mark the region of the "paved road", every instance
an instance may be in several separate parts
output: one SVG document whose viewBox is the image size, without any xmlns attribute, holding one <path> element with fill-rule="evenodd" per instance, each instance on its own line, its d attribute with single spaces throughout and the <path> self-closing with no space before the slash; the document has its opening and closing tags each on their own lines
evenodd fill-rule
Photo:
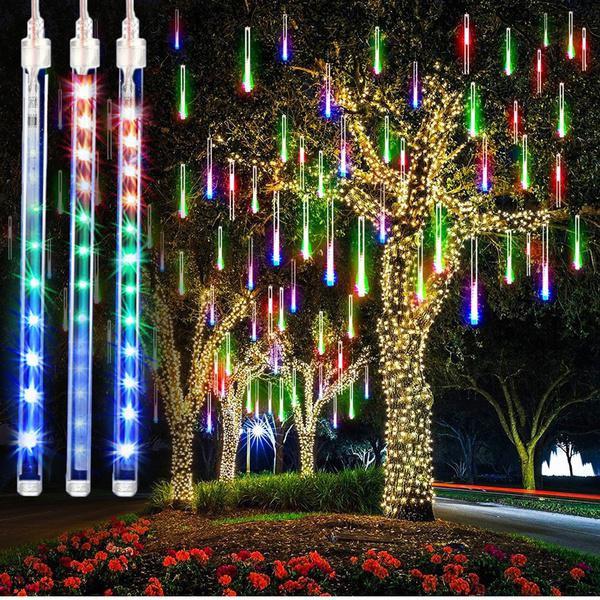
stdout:
<svg viewBox="0 0 600 600">
<path fill-rule="evenodd" d="M 435 498 L 434 511 L 436 517 L 445 520 L 500 532 L 505 532 L 523 535 L 570 548 L 600 555 L 600 519 L 594 519 L 518 508 L 489 503 L 477 503 L 445 498 Z"/>
<path fill-rule="evenodd" d="M 32 498 L 23 498 L 15 494 L 0 494 L 0 549 L 8 548 L 55 537 L 65 531 L 85 528 L 111 517 L 139 511 L 147 505 L 147 498 L 119 498 L 111 494 L 93 494 L 86 498 L 72 498 L 65 493 L 45 493 L 38 497 Z"/>
</svg>

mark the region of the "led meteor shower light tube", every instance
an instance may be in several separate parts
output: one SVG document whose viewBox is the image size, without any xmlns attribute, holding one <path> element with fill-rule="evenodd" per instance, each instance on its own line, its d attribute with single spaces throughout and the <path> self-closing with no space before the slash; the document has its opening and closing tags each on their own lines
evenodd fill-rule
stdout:
<svg viewBox="0 0 600 600">
<path fill-rule="evenodd" d="M 88 13 L 86 0 L 80 0 L 80 16 L 76 24 L 76 36 L 70 42 L 70 64 L 72 71 L 70 232 L 70 274 L 68 324 L 69 340 L 68 363 L 68 402 L 66 491 L 72 496 L 87 496 L 91 489 L 92 365 L 94 263 L 94 241 L 96 177 L 96 115 L 97 99 L 96 70 L 100 64 L 100 41 L 93 36 L 93 22 Z"/>
<path fill-rule="evenodd" d="M 42 486 L 44 383 L 43 378 L 44 356 L 44 329 L 46 177 L 47 161 L 47 70 L 51 64 L 51 44 L 44 34 L 44 22 L 39 13 L 39 0 L 32 0 L 32 14 L 28 24 L 27 36 L 21 42 L 21 63 L 23 71 L 22 187 L 21 216 L 20 321 L 20 349 L 19 372 L 17 484 L 17 492 L 23 496 L 37 496 L 42 492 Z"/>
<path fill-rule="evenodd" d="M 126 0 L 126 16 L 122 25 L 122 36 L 117 42 L 117 66 L 120 72 L 119 154 L 116 311 L 116 357 L 114 411 L 114 434 L 113 493 L 119 496 L 134 496 L 137 490 L 139 447 L 139 398 L 142 385 L 142 375 L 140 333 L 140 298 L 142 239 L 142 221 L 141 198 L 143 70 L 146 65 L 146 41 L 139 37 L 139 21 L 134 14 L 134 0 Z"/>
</svg>

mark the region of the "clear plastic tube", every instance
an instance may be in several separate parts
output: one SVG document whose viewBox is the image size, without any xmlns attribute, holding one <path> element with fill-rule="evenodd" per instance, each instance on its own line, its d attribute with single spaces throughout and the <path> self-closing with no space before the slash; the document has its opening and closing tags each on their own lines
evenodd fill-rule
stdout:
<svg viewBox="0 0 600 600">
<path fill-rule="evenodd" d="M 113 493 L 119 496 L 133 496 L 137 491 L 138 460 L 140 447 L 139 432 L 140 409 L 139 404 L 140 392 L 143 385 L 140 336 L 140 299 L 142 240 L 142 175 L 142 126 L 143 70 L 145 66 L 145 41 L 139 38 L 139 23 L 134 14 L 132 0 L 127 0 L 127 17 L 123 23 L 123 36 L 117 41 L 117 64 L 120 70 L 120 93 L 118 171 L 118 204 L 116 310 L 116 349 L 114 415 L 114 434 Z"/>
<path fill-rule="evenodd" d="M 32 17 L 28 24 L 28 35 L 22 42 L 23 92 L 21 236 L 20 325 L 20 342 L 18 420 L 17 491 L 22 496 L 38 496 L 42 490 L 42 481 L 44 401 L 44 324 L 45 260 L 47 140 L 47 69 L 50 65 L 50 42 L 44 35 L 44 24 L 39 15 L 37 0 L 32 0 Z"/>
<path fill-rule="evenodd" d="M 97 93 L 96 68 L 99 64 L 99 41 L 93 38 L 93 24 L 87 13 L 87 0 L 81 0 L 76 36 L 71 42 L 72 94 L 71 127 L 70 263 L 69 305 L 68 318 L 69 346 L 68 357 L 68 399 L 66 491 L 73 496 L 87 496 L 91 488 L 92 373 L 93 308 L 94 300 L 94 244 L 96 177 L 96 127 Z"/>
</svg>

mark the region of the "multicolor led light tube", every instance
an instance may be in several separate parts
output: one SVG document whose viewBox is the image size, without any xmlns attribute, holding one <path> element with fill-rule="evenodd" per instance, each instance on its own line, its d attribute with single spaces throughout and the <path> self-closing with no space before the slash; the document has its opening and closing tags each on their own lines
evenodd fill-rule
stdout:
<svg viewBox="0 0 600 600">
<path fill-rule="evenodd" d="M 281 53 L 281 60 L 286 63 L 289 59 L 289 51 L 288 28 L 288 17 L 287 13 L 283 13 L 282 22 L 282 30 Z"/>
<path fill-rule="evenodd" d="M 573 18 L 573 11 L 569 11 L 568 16 L 568 39 L 567 56 L 569 60 L 575 59 L 574 31 Z"/>
<path fill-rule="evenodd" d="M 507 26 L 505 36 L 505 60 L 504 69 L 505 75 L 509 76 L 513 74 L 514 69 L 513 62 L 513 53 L 511 28 Z"/>
<path fill-rule="evenodd" d="M 514 281 L 513 256 L 513 239 L 512 230 L 507 230 L 506 235 L 506 260 L 505 281 L 507 285 L 511 285 Z"/>
<path fill-rule="evenodd" d="M 94 273 L 94 239 L 96 179 L 96 71 L 100 63 L 100 50 L 99 41 L 93 37 L 93 23 L 87 12 L 87 0 L 80 0 L 80 17 L 76 25 L 76 37 L 71 40 L 70 55 L 70 65 L 72 69 L 71 148 L 70 244 L 70 271 L 68 325 L 69 338 L 68 361 L 68 394 L 66 491 L 72 496 L 87 496 L 91 489 L 92 371 L 93 307 Z"/>
<path fill-rule="evenodd" d="M 465 13 L 463 19 L 463 74 L 467 76 L 470 72 L 470 17 L 468 13 Z"/>
<path fill-rule="evenodd" d="M 253 88 L 253 82 L 251 64 L 251 27 L 245 27 L 244 34 L 244 59 L 243 78 L 242 85 L 245 92 L 250 93 Z"/>
<path fill-rule="evenodd" d="M 547 224 L 542 227 L 542 280 L 541 297 L 543 301 L 548 301 L 550 298 L 549 266 L 549 228 Z"/>
<path fill-rule="evenodd" d="M 213 144 L 211 135 L 209 134 L 207 141 L 206 173 L 206 198 L 209 200 L 213 199 L 214 192 L 213 181 Z"/>
<path fill-rule="evenodd" d="M 469 318 L 470 324 L 474 326 L 479 324 L 478 286 L 478 238 L 472 236 L 470 242 L 470 299 Z"/>
<path fill-rule="evenodd" d="M 376 25 L 374 33 L 374 49 L 373 70 L 375 75 L 380 75 L 382 71 L 382 53 L 381 36 L 380 27 Z"/>
<path fill-rule="evenodd" d="M 366 266 L 365 262 L 366 250 L 365 225 L 365 216 L 358 216 L 358 239 L 357 250 L 358 254 L 357 261 L 356 291 L 359 298 L 365 297 L 368 292 L 368 286 L 366 272 Z"/>
<path fill-rule="evenodd" d="M 441 202 L 437 202 L 435 206 L 435 228 L 434 226 L 435 242 L 434 269 L 436 273 L 440 273 L 444 271 L 443 254 L 443 206 Z"/>
<path fill-rule="evenodd" d="M 575 270 L 581 270 L 582 266 L 582 258 L 581 235 L 581 225 L 580 216 L 578 213 L 574 218 L 574 245 L 573 266 Z"/>
<path fill-rule="evenodd" d="M 45 218 L 46 196 L 47 142 L 47 70 L 51 64 L 51 44 L 44 34 L 44 22 L 40 16 L 38 0 L 32 0 L 32 18 L 28 21 L 27 36 L 21 43 L 21 63 L 23 71 L 22 187 L 21 218 L 20 342 L 18 417 L 17 492 L 23 496 L 38 496 L 42 490 L 44 384 L 43 373 L 44 364 L 45 284 Z"/>
<path fill-rule="evenodd" d="M 280 202 L 279 191 L 274 191 L 273 198 L 273 239 L 272 262 L 273 266 L 279 266 L 281 263 L 280 234 Z"/>
<path fill-rule="evenodd" d="M 142 132 L 143 70 L 146 65 L 146 41 L 139 37 L 139 21 L 134 14 L 134 0 L 126 0 L 126 16 L 122 25 L 122 36 L 117 42 L 117 66 L 120 71 L 119 158 L 118 187 L 117 277 L 116 286 L 116 354 L 114 414 L 114 436 L 113 493 L 119 496 L 133 496 L 137 491 L 138 461 L 140 449 L 139 430 L 140 407 L 139 401 L 142 384 L 142 363 L 140 337 L 140 311 L 142 240 Z"/>
<path fill-rule="evenodd" d="M 334 224 L 334 200 L 332 199 L 328 201 L 327 210 L 327 217 L 326 221 L 327 233 L 326 262 L 326 267 L 325 280 L 328 287 L 331 287 L 335 285 L 336 278 L 334 262 L 335 225 Z"/>
</svg>

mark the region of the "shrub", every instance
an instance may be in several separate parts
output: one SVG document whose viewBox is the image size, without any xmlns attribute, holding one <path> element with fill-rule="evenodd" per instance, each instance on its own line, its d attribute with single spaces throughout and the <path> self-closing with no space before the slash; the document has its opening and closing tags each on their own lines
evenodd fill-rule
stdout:
<svg viewBox="0 0 600 600">
<path fill-rule="evenodd" d="M 211 481 L 196 483 L 194 490 L 194 508 L 201 512 L 216 514 L 239 508 L 251 508 L 260 510 L 373 514 L 380 513 L 380 500 L 383 487 L 383 473 L 381 469 L 357 469 L 331 473 L 321 472 L 306 476 L 295 473 L 289 473 L 278 475 L 265 474 L 240 477 L 230 482 Z M 151 505 L 157 508 L 163 508 L 172 504 L 172 486 L 167 482 L 160 482 L 155 485 L 151 497 Z"/>
</svg>

